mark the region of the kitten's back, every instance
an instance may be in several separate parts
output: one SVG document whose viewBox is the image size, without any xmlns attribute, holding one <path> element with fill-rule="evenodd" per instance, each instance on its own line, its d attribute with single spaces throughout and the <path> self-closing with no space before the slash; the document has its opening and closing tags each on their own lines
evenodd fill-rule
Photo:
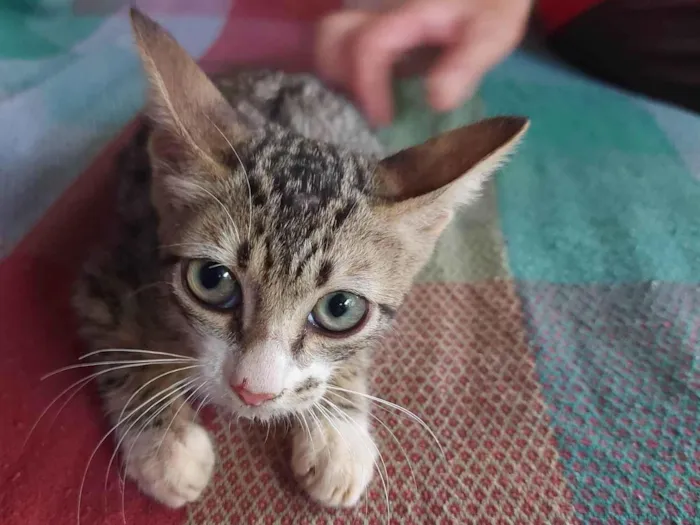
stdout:
<svg viewBox="0 0 700 525">
<path fill-rule="evenodd" d="M 273 123 L 313 140 L 330 143 L 345 149 L 365 154 L 381 156 L 382 148 L 364 119 L 348 100 L 341 95 L 328 89 L 321 81 L 309 74 L 289 74 L 277 71 L 261 70 L 241 70 L 214 77 L 215 83 L 232 106 L 255 124 Z"/>
</svg>

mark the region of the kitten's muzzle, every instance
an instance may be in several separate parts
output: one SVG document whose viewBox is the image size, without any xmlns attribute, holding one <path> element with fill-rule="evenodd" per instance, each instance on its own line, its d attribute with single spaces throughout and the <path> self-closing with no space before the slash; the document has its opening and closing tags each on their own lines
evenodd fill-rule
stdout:
<svg viewBox="0 0 700 525">
<path fill-rule="evenodd" d="M 246 388 L 247 381 L 245 378 L 241 383 L 236 385 L 232 383 L 231 387 L 235 394 L 247 405 L 256 407 L 260 405 L 275 398 L 280 394 L 272 393 L 260 393 L 252 392 Z"/>
</svg>

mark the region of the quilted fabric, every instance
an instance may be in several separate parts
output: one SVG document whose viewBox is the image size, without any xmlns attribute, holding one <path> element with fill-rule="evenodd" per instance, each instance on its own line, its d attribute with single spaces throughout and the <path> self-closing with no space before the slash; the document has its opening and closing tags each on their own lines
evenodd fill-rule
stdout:
<svg viewBox="0 0 700 525">
<path fill-rule="evenodd" d="M 217 438 L 222 462 L 206 499 L 189 514 L 189 523 L 312 523 L 316 524 L 393 523 L 571 523 L 574 512 L 560 466 L 555 440 L 535 374 L 534 360 L 527 347 L 519 300 L 512 282 L 494 281 L 480 284 L 422 284 L 415 288 L 398 320 L 395 332 L 376 352 L 373 392 L 418 414 L 436 435 L 445 455 L 424 428 L 399 412 L 376 407 L 374 424 L 382 457 L 377 468 L 383 473 L 375 478 L 363 503 L 354 511 L 326 512 L 304 498 L 290 475 L 284 436 L 267 437 L 266 430 L 229 425 L 222 417 L 215 417 L 211 426 Z"/>
<path fill-rule="evenodd" d="M 4 258 L 0 263 L 0 522 L 8 525 L 81 524 L 85 525 L 360 524 L 698 523 L 700 503 L 700 218 L 699 117 L 604 87 L 564 69 L 546 57 L 519 52 L 488 76 L 478 96 L 456 112 L 436 116 L 423 105 L 419 82 L 398 85 L 399 119 L 380 136 L 392 151 L 489 114 L 527 114 L 533 126 L 512 162 L 488 185 L 480 202 L 457 216 L 401 310 L 393 330 L 377 350 L 371 393 L 417 413 L 438 438 L 445 456 L 425 428 L 396 411 L 375 408 L 375 431 L 383 460 L 364 500 L 352 511 L 329 511 L 312 504 L 296 487 L 288 467 L 289 451 L 284 428 L 270 430 L 237 423 L 205 408 L 203 418 L 216 440 L 219 463 L 212 483 L 199 502 L 176 512 L 153 503 L 107 468 L 113 450 L 108 443 L 92 452 L 106 431 L 94 388 L 81 389 L 59 414 L 60 400 L 26 440 L 33 423 L 57 394 L 84 375 L 77 369 L 42 383 L 42 374 L 73 363 L 81 351 L 67 299 L 77 267 L 108 224 L 116 182 L 110 173 L 112 159 L 129 130 L 96 155 L 135 114 L 141 102 L 139 70 L 128 46 L 125 21 L 104 2 L 104 19 L 83 20 L 71 31 L 70 16 L 85 16 L 85 10 L 50 11 L 62 2 L 47 2 L 42 19 L 14 29 L 43 36 L 25 48 L 10 45 L 0 57 L 1 85 L 0 118 L 15 125 L 0 129 L 0 216 Z M 154 12 L 211 68 L 242 62 L 282 60 L 290 69 L 308 65 L 309 22 L 334 3 L 259 2 L 212 0 L 197 11 L 187 2 L 152 1 L 172 9 Z M 93 80 L 79 89 L 69 78 L 89 77 Z"/>
</svg>

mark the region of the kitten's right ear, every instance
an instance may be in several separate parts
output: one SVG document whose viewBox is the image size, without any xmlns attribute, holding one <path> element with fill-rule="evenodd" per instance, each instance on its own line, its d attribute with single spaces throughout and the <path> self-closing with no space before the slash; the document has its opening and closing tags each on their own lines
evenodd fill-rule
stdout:
<svg viewBox="0 0 700 525">
<path fill-rule="evenodd" d="M 520 117 L 499 117 L 485 120 L 447 132 L 424 143 L 401 151 L 381 161 L 376 172 L 378 183 L 378 195 L 384 199 L 386 211 L 404 226 L 415 232 L 423 232 L 434 240 L 448 224 L 456 207 L 470 203 L 479 196 L 483 182 L 503 163 L 524 135 L 529 125 L 528 119 Z"/>
<path fill-rule="evenodd" d="M 226 142 L 243 140 L 247 132 L 237 121 L 235 113 L 219 91 L 195 62 L 167 31 L 137 9 L 132 8 L 130 12 L 132 28 L 140 56 L 147 75 L 150 89 L 146 112 L 155 125 L 151 140 L 151 152 L 156 156 L 158 161 L 177 166 L 183 161 L 197 158 L 215 162 L 216 153 L 226 149 Z"/>
</svg>

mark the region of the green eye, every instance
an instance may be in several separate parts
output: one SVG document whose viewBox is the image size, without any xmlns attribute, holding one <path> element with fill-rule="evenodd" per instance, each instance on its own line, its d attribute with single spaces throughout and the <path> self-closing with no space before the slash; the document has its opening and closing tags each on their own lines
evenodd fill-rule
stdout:
<svg viewBox="0 0 700 525">
<path fill-rule="evenodd" d="M 365 320 L 368 309 L 368 303 L 364 298 L 346 291 L 337 291 L 327 295 L 320 300 L 309 315 L 309 320 L 312 324 L 330 332 L 338 333 L 347 332 L 357 327 Z"/>
<path fill-rule="evenodd" d="M 186 271 L 186 283 L 191 293 L 199 300 L 207 305 L 220 309 L 231 309 L 239 305 L 242 299 L 242 293 L 240 285 L 228 268 L 214 261 L 203 259 L 196 259 L 189 262 Z"/>
</svg>

